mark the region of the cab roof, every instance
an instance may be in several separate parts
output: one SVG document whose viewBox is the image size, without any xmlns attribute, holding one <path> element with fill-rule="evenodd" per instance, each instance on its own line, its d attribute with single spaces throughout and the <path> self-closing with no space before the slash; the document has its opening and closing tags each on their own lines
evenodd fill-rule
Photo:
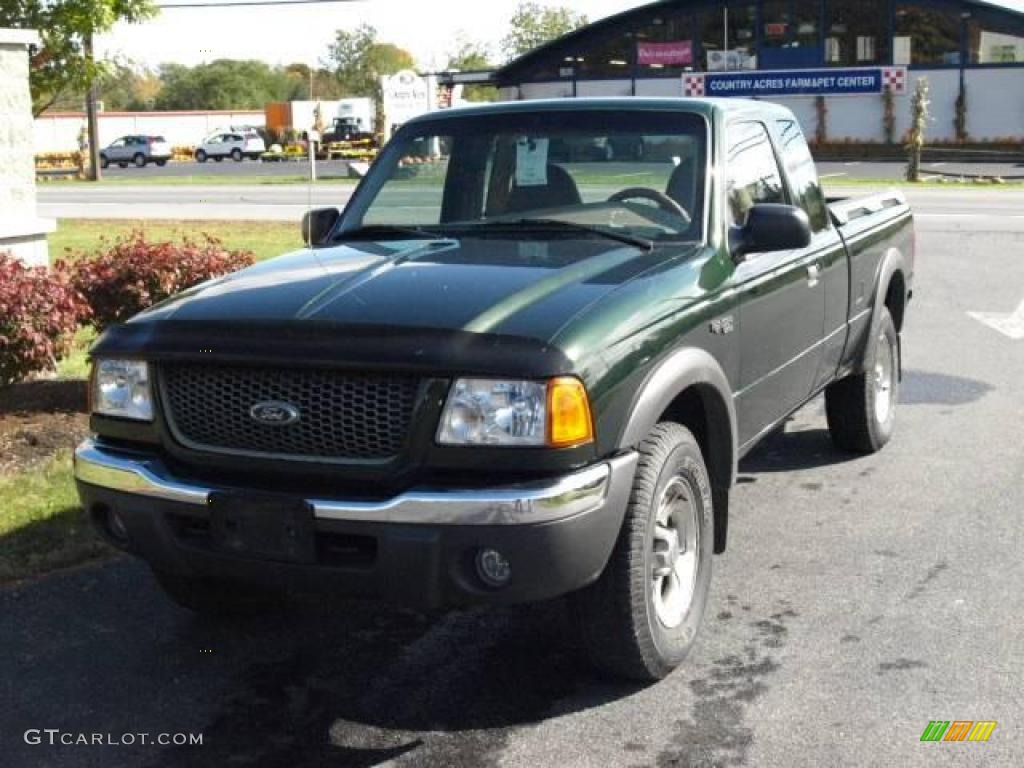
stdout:
<svg viewBox="0 0 1024 768">
<path fill-rule="evenodd" d="M 497 102 L 457 108 L 429 113 L 411 120 L 408 124 L 412 124 L 440 119 L 516 114 L 544 111 L 550 112 L 571 111 L 675 111 L 702 115 L 709 118 L 717 114 L 721 117 L 738 115 L 768 117 L 791 117 L 792 113 L 781 105 L 759 100 L 739 98 L 696 98 L 601 97 L 597 98 L 570 98 Z"/>
</svg>

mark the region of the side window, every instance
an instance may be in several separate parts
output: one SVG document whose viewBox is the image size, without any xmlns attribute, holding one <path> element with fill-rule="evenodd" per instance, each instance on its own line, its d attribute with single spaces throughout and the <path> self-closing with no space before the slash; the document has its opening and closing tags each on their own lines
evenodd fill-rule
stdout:
<svg viewBox="0 0 1024 768">
<path fill-rule="evenodd" d="M 751 206 L 761 203 L 787 203 L 781 174 L 772 147 L 767 130 L 760 122 L 742 122 L 730 125 L 728 131 L 728 164 L 726 184 L 730 217 L 732 226 L 743 226 Z"/>
<path fill-rule="evenodd" d="M 812 231 L 819 232 L 829 228 L 829 219 L 827 205 L 818 177 L 813 158 L 801 129 L 796 120 L 777 120 L 780 148 L 782 157 L 794 196 L 794 202 L 805 210 L 810 220 Z"/>
</svg>

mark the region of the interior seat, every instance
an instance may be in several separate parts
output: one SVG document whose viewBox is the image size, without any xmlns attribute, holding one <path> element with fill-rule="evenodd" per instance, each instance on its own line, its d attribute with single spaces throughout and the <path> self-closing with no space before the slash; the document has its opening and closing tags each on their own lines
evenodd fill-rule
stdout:
<svg viewBox="0 0 1024 768">
<path fill-rule="evenodd" d="M 501 213 L 505 214 L 583 204 L 582 198 L 575 182 L 565 169 L 555 164 L 547 164 L 547 184 L 543 185 L 519 187 L 513 184 Z"/>
</svg>

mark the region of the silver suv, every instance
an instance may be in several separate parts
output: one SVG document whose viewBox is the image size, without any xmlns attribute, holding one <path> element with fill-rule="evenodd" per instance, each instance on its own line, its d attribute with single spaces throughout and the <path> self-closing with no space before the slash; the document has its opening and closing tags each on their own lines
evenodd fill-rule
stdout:
<svg viewBox="0 0 1024 768">
<path fill-rule="evenodd" d="M 239 163 L 245 158 L 258 159 L 265 151 L 265 143 L 256 130 L 245 130 L 231 131 L 214 134 L 205 139 L 195 152 L 195 159 L 201 163 L 206 162 L 208 158 L 219 162 L 229 157 Z"/>
<path fill-rule="evenodd" d="M 105 148 L 100 151 L 100 166 L 105 169 L 113 162 L 124 168 L 131 162 L 138 167 L 144 167 L 149 163 L 155 163 L 159 166 L 163 167 L 172 156 L 171 147 L 163 136 L 132 135 L 119 138 Z"/>
</svg>

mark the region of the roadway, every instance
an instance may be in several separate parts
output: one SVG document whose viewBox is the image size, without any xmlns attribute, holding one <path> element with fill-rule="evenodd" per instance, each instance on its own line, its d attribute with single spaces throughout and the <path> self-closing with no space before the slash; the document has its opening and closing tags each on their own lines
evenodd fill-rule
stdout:
<svg viewBox="0 0 1024 768">
<path fill-rule="evenodd" d="M 916 190 L 910 193 L 918 212 L 918 273 L 902 347 L 905 370 L 894 439 L 879 455 L 855 458 L 830 447 L 821 400 L 813 402 L 743 461 L 733 499 L 729 551 L 716 561 L 705 626 L 688 661 L 665 682 L 644 688 L 601 680 L 580 661 L 560 603 L 524 609 L 466 610 L 427 616 L 387 607 L 320 601 L 285 616 L 222 622 L 201 621 L 164 600 L 144 567 L 125 557 L 0 590 L 0 657 L 6 659 L 0 686 L 0 734 L 6 767 L 217 765 L 521 767 L 702 766 L 1004 766 L 1020 764 L 1024 618 L 1024 456 L 1019 429 L 1024 421 L 1024 338 L 1013 338 L 1009 316 L 1024 298 L 1024 197 L 1021 192 Z M 202 733 L 202 747 L 26 745 L 22 735 L 28 728 L 58 728 L 67 733 Z M 999 721 L 988 744 L 922 744 L 919 736 L 934 719 Z M 972 311 L 1002 314 L 1003 324 L 977 320 Z"/>
<path fill-rule="evenodd" d="M 220 163 L 209 161 L 203 165 L 193 162 L 175 162 L 162 167 L 151 165 L 141 169 L 130 166 L 123 169 L 113 166 L 104 171 L 105 176 L 112 179 L 145 181 L 171 178 L 210 177 L 252 179 L 309 175 L 308 162 L 283 162 L 265 163 L 250 161 L 236 162 L 228 160 Z M 826 177 L 890 180 L 902 179 L 906 163 L 890 161 L 826 161 L 818 163 L 819 172 Z M 924 163 L 925 174 L 974 175 L 1012 177 L 1024 177 L 1024 160 L 1010 158 L 1003 162 L 970 163 L 958 162 L 954 153 L 948 161 Z M 317 162 L 318 174 L 323 177 L 346 178 L 348 161 L 334 160 Z"/>
<path fill-rule="evenodd" d="M 57 219 L 64 218 L 222 220 L 269 220 L 298 221 L 309 207 L 344 206 L 353 188 L 345 184 L 324 183 L 315 185 L 108 185 L 56 184 L 41 186 L 38 193 L 40 215 Z M 983 189 L 908 188 L 904 190 L 919 216 L 949 217 L 982 216 L 996 220 L 1024 216 L 1024 187 Z M 829 195 L 848 196 L 870 194 L 870 187 L 843 187 L 841 178 L 828 178 L 823 181 Z"/>
</svg>

